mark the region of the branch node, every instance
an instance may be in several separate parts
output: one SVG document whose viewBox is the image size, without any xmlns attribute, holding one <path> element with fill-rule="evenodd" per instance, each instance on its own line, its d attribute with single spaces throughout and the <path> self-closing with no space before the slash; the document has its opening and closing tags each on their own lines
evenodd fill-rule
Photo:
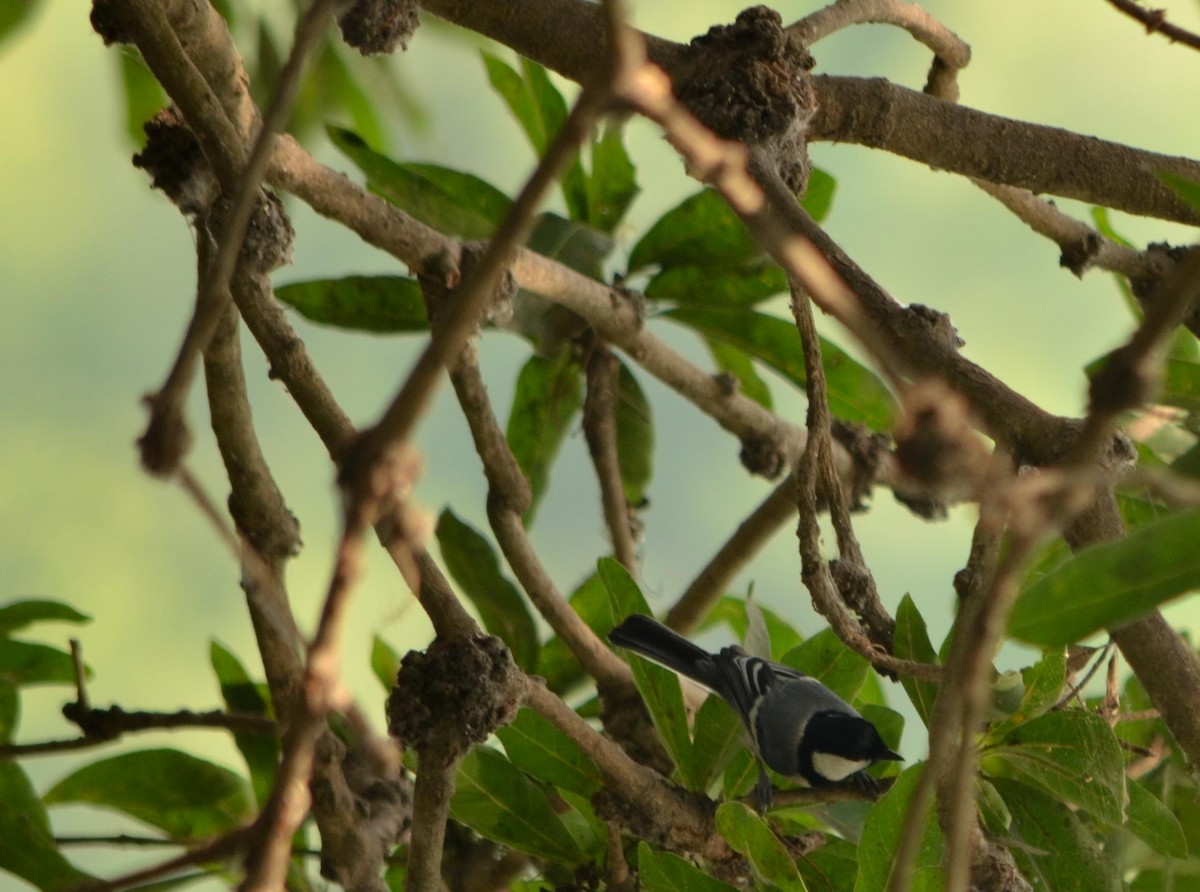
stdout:
<svg viewBox="0 0 1200 892">
<path fill-rule="evenodd" d="M 403 745 L 421 752 L 438 751 L 448 760 L 463 755 L 474 745 L 483 742 L 495 729 L 511 722 L 524 696 L 524 679 L 503 642 L 493 636 L 477 635 L 435 639 L 426 652 L 410 651 L 403 659 L 396 683 L 387 701 L 388 730 Z"/>
<path fill-rule="evenodd" d="M 364 55 L 393 53 L 397 47 L 404 51 L 419 25 L 419 4 L 414 0 L 359 0 L 338 18 L 338 24 L 346 43 Z"/>
<path fill-rule="evenodd" d="M 810 72 L 815 62 L 800 40 L 783 29 L 779 13 L 762 5 L 743 10 L 732 25 L 717 26 L 691 41 L 684 63 L 672 74 L 679 100 L 716 135 L 767 149 L 778 159 L 779 171 L 793 192 L 803 191 L 811 168 L 807 147 L 807 128 L 818 106 Z"/>
</svg>

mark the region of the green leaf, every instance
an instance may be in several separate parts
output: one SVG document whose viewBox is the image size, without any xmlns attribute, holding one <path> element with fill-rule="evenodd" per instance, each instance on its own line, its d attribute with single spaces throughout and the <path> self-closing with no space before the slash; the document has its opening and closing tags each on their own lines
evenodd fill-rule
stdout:
<svg viewBox="0 0 1200 892">
<path fill-rule="evenodd" d="M 1101 629 L 1119 627 L 1151 612 L 1160 604 L 1200 586 L 1200 550 L 1194 546 L 1200 536 L 1200 509 L 1189 509 L 1140 528 L 1120 540 L 1098 544 L 1078 552 L 1073 558 L 1022 590 L 1010 618 L 1009 635 L 1020 640 L 1045 646 L 1063 646 L 1079 640 Z"/>
<path fill-rule="evenodd" d="M 763 820 L 748 807 L 740 802 L 725 802 L 718 806 L 716 813 L 716 824 L 719 831 L 733 849 L 748 858 L 755 877 L 759 882 L 783 890 L 805 890 L 805 884 L 787 849 L 779 840 Z"/>
<path fill-rule="evenodd" d="M 886 888 L 900 839 L 908 822 L 908 812 L 913 792 L 925 767 L 920 763 L 903 771 L 889 790 L 868 814 L 858 846 L 859 870 L 854 892 L 881 892 Z M 932 808 L 926 817 L 913 868 L 911 888 L 915 890 L 941 888 L 944 841 Z"/>
<path fill-rule="evenodd" d="M 7 681 L 0 680 L 0 745 L 12 743 L 19 721 L 20 715 L 20 698 L 17 686 Z"/>
<path fill-rule="evenodd" d="M 1098 847 L 1095 840 L 1076 813 L 1054 796 L 1013 780 L 994 778 L 992 782 L 1003 798 L 1012 816 L 1011 836 L 1015 844 L 1008 847 L 1025 876 L 1039 888 L 1059 892 L 1117 892 L 1122 888 L 1115 865 Z"/>
<path fill-rule="evenodd" d="M 680 266 L 735 267 L 764 256 L 745 226 L 720 195 L 715 190 L 705 189 L 685 200 L 659 218 L 636 244 L 630 254 L 628 269 L 630 273 L 655 264 L 661 267 Z"/>
<path fill-rule="evenodd" d="M 390 693 L 396 682 L 401 661 L 399 654 L 379 636 L 374 636 L 370 661 L 373 673 L 380 682 L 386 692 Z"/>
<path fill-rule="evenodd" d="M 770 410 L 772 406 L 772 399 L 769 387 L 758 374 L 751 359 L 744 351 L 707 336 L 704 340 L 721 372 L 732 377 L 737 383 L 738 390 L 744 395 Z"/>
<path fill-rule="evenodd" d="M 77 624 L 87 623 L 93 620 L 91 616 L 80 612 L 68 604 L 49 600 L 30 599 L 10 602 L 0 607 L 0 637 L 7 637 L 12 633 L 39 622 L 65 622 Z"/>
<path fill-rule="evenodd" d="M 496 555 L 487 539 L 447 508 L 441 514 L 435 531 L 443 559 L 449 573 L 477 609 L 486 629 L 503 640 L 512 652 L 515 662 L 526 671 L 535 671 L 539 644 L 536 626 L 518 589 L 502 572 Z"/>
<path fill-rule="evenodd" d="M 639 507 L 644 503 L 653 471 L 654 447 L 654 429 L 651 408 L 636 378 L 623 360 L 620 364 L 617 400 L 615 415 L 617 457 L 626 500 L 630 506 Z"/>
<path fill-rule="evenodd" d="M 759 763 L 749 749 L 745 748 L 735 754 L 726 768 L 722 780 L 722 792 L 726 800 L 736 800 L 748 795 L 755 786 L 759 777 Z"/>
<path fill-rule="evenodd" d="M 554 85 L 543 67 L 525 58 L 521 59 L 522 70 L 520 74 L 499 58 L 483 51 L 482 56 L 490 82 L 506 103 L 528 138 L 539 158 L 544 156 L 550 142 L 563 126 L 568 114 L 566 102 Z M 588 194 L 582 167 L 577 156 L 564 172 L 561 183 L 564 196 L 571 218 L 580 221 L 588 221 Z"/>
<path fill-rule="evenodd" d="M 166 94 L 139 54 L 131 48 L 121 47 L 118 57 L 119 66 L 124 98 L 126 130 L 132 144 L 140 147 L 145 145 L 146 139 L 144 125 L 161 109 L 171 103 Z M 0 0 L 1 6 L 11 0 Z M 19 6 L 22 0 L 17 0 Z"/>
<path fill-rule="evenodd" d="M 0 0 L 0 41 L 10 38 L 27 21 L 32 18 L 39 5 L 38 0 Z"/>
<path fill-rule="evenodd" d="M 695 714 L 693 733 L 693 756 L 698 789 L 706 791 L 725 769 L 732 757 L 744 747 L 747 736 L 745 726 L 730 706 L 719 696 L 709 696 Z"/>
<path fill-rule="evenodd" d="M 733 892 L 734 888 L 710 876 L 688 861 L 671 853 L 654 851 L 645 841 L 639 842 L 637 850 L 638 886 L 644 892 Z"/>
<path fill-rule="evenodd" d="M 815 167 L 811 170 L 806 191 L 801 203 L 815 221 L 819 223 L 827 217 L 831 209 L 836 188 L 836 181 L 834 177 L 822 169 Z"/>
<path fill-rule="evenodd" d="M 580 273 L 595 279 L 601 279 L 603 262 L 613 249 L 614 243 L 611 237 L 586 223 L 567 219 L 551 212 L 539 213 L 527 243 L 530 249 L 544 256 L 557 260 Z"/>
<path fill-rule="evenodd" d="M 1022 780 L 1044 790 L 1055 797 L 1072 803 L 1111 825 L 1123 822 L 1125 794 L 1124 766 L 1120 747 L 1110 726 L 1096 714 L 1079 711 L 1060 711 L 1047 713 L 1015 727 L 1000 744 L 985 751 L 988 759 L 997 759 Z"/>
<path fill-rule="evenodd" d="M 823 846 L 806 854 L 796 862 L 800 872 L 810 892 L 842 892 L 853 889 L 858 869 L 858 853 L 855 846 L 843 839 L 830 837 Z"/>
<path fill-rule="evenodd" d="M 1177 357 L 1168 357 L 1163 364 L 1163 377 L 1157 402 L 1183 409 L 1192 414 L 1200 413 L 1200 364 L 1193 359 Z"/>
<path fill-rule="evenodd" d="M 567 103 L 553 86 L 543 68 L 535 63 L 522 59 L 523 75 L 497 57 L 485 52 L 481 53 L 491 85 L 500 94 L 519 123 L 539 157 L 544 155 L 549 143 L 567 118 Z"/>
<path fill-rule="evenodd" d="M 746 600 L 739 597 L 725 596 L 718 601 L 701 627 L 703 631 L 720 622 L 726 623 L 733 631 L 739 641 L 745 641 L 749 627 Z M 792 626 L 777 613 L 759 603 L 756 607 L 764 620 L 772 646 L 771 658 L 777 660 L 800 644 L 803 638 Z"/>
<path fill-rule="evenodd" d="M 611 122 L 604 130 L 603 135 L 591 143 L 591 174 L 586 177 L 587 221 L 590 225 L 606 233 L 612 233 L 624 217 L 630 205 L 640 190 L 636 182 L 636 171 L 623 143 L 623 124 Z"/>
<path fill-rule="evenodd" d="M 780 267 L 765 259 L 733 267 L 715 268 L 699 264 L 666 266 L 650 280 L 644 292 L 647 299 L 691 306 L 727 308 L 733 306 L 752 306 L 788 289 L 787 276 Z"/>
<path fill-rule="evenodd" d="M 1184 858 L 1188 857 L 1188 847 L 1186 838 L 1179 820 L 1164 803 L 1142 784 L 1131 779 L 1127 784 L 1129 799 L 1127 812 L 1128 828 L 1154 851 L 1167 857 Z"/>
<path fill-rule="evenodd" d="M 607 591 L 598 576 L 593 573 L 573 592 L 569 599 L 572 610 L 602 639 L 606 638 L 608 633 L 615 625 Z M 585 675 L 577 660 L 560 638 L 555 636 L 544 645 L 538 658 L 538 668 L 549 689 L 560 694 L 573 684 L 584 679 Z"/>
<path fill-rule="evenodd" d="M 453 817 L 490 839 L 531 855 L 571 865 L 583 857 L 579 847 L 541 790 L 499 752 L 483 745 L 472 750 L 460 765 L 450 808 Z"/>
<path fill-rule="evenodd" d="M 1200 211 L 1200 183 L 1168 172 L 1159 172 L 1157 175 L 1159 179 L 1195 210 Z"/>
<path fill-rule="evenodd" d="M 85 885 L 95 878 L 76 868 L 61 855 L 56 846 L 46 811 L 23 769 L 14 761 L 0 760 L 0 869 L 19 877 L 41 890 L 55 892 Z"/>
<path fill-rule="evenodd" d="M 266 717 L 272 716 L 269 694 L 265 684 L 254 684 L 237 656 L 214 639 L 210 644 L 210 662 L 217 678 L 226 707 L 229 711 Z M 256 801 L 261 808 L 268 800 L 273 790 L 276 770 L 280 757 L 280 743 L 276 736 L 235 732 L 234 740 L 249 769 Z"/>
<path fill-rule="evenodd" d="M 43 798 L 47 804 L 86 803 L 122 812 L 162 830 L 175 839 L 197 839 L 216 835 L 244 824 L 254 813 L 249 785 L 243 778 L 225 768 L 174 749 L 154 749 L 126 753 L 95 762 L 76 771 L 53 787 Z"/>
<path fill-rule="evenodd" d="M 75 684 L 74 662 L 70 654 L 46 645 L 0 637 L 0 680 L 5 680 L 22 687 L 45 684 Z"/>
<path fill-rule="evenodd" d="M 307 319 L 315 323 L 350 330 L 380 333 L 423 332 L 429 329 L 424 301 L 419 283 L 414 279 L 401 276 L 351 276 L 338 279 L 320 279 L 283 285 L 275 289 L 276 298 L 294 309 Z"/>
<path fill-rule="evenodd" d="M 697 776 L 680 682 L 676 674 L 635 654 L 630 654 L 630 664 L 636 686 L 646 705 L 654 725 L 665 747 L 675 764 L 687 788 L 694 791 L 701 788 L 701 778 Z M 616 559 L 605 557 L 598 561 L 598 574 L 608 592 L 614 617 L 623 620 L 633 614 L 652 614 L 641 591 L 626 569 Z"/>
<path fill-rule="evenodd" d="M 870 671 L 870 665 L 863 657 L 846 647 L 832 629 L 826 628 L 784 655 L 782 662 L 819 681 L 848 702 L 852 702 L 857 695 Z"/>
<path fill-rule="evenodd" d="M 548 720 L 528 708 L 522 708 L 512 723 L 496 732 L 510 760 L 514 765 L 540 781 L 589 797 L 602 787 L 602 779 L 596 764 L 580 750 L 577 745 Z"/>
<path fill-rule="evenodd" d="M 807 379 L 799 337 L 794 324 L 783 319 L 743 308 L 689 308 L 667 310 L 663 316 L 695 330 L 699 333 L 737 347 L 770 367 L 802 389 Z M 861 422 L 875 431 L 890 429 L 897 408 L 890 393 L 874 374 L 827 340 L 821 339 L 822 360 L 827 380 L 827 391 L 831 412 L 842 419 Z"/>
<path fill-rule="evenodd" d="M 366 176 L 370 187 L 387 200 L 433 228 L 466 239 L 483 239 L 489 237 L 510 206 L 511 200 L 493 186 L 476 176 L 430 164 L 398 163 L 371 149 L 361 137 L 346 129 L 328 127 L 327 131 L 332 141 Z"/>
<path fill-rule="evenodd" d="M 895 655 L 899 658 L 935 665 L 940 662 L 929 638 L 926 623 L 910 595 L 905 593 L 897 609 L 894 640 Z M 917 680 L 904 674 L 901 678 L 902 686 L 924 724 L 928 727 L 938 689 L 937 683 Z"/>
<path fill-rule="evenodd" d="M 1066 679 L 1066 648 L 1054 648 L 1046 650 L 1042 658 L 1034 665 L 1021 670 L 1023 685 L 1023 695 L 1019 706 L 1004 722 L 991 730 L 990 736 L 999 741 L 1015 726 L 1043 714 L 1057 704 L 1062 695 Z"/>
<path fill-rule="evenodd" d="M 578 365 L 565 350 L 556 360 L 534 355 L 527 360 L 518 375 L 513 402 L 507 425 L 506 438 L 516 460 L 530 484 L 532 499 L 524 517 L 525 527 L 531 527 L 539 503 L 546 490 L 550 468 L 558 454 L 562 443 L 583 402 L 582 378 Z"/>
<path fill-rule="evenodd" d="M 320 92 L 318 103 L 320 120 L 343 117 L 347 113 L 355 131 L 371 144 L 381 145 L 386 143 L 386 129 L 372 101 L 372 93 L 362 85 L 356 77 L 352 65 L 354 55 L 347 57 L 343 53 L 351 53 L 340 40 L 325 40 L 316 58 L 312 75 L 305 79 L 308 84 L 316 86 Z"/>
</svg>

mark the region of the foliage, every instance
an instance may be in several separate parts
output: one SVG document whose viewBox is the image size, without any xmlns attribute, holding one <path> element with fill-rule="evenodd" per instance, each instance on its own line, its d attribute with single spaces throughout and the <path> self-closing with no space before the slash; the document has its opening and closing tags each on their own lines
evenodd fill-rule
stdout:
<svg viewBox="0 0 1200 892">
<path fill-rule="evenodd" d="M 989 722 L 980 737 L 979 813 L 990 838 L 1007 848 L 1028 880 L 1047 890 L 1162 888 L 1168 876 L 1181 889 L 1196 881 L 1196 786 L 1176 752 L 1135 773 L 1134 761 L 1169 738 L 1159 718 L 1123 721 L 1147 708 L 1146 692 L 1133 681 L 1101 702 L 1068 695 L 1076 670 L 1068 667 L 1068 647 L 1130 622 L 1200 586 L 1200 515 L 1125 493 L 1131 536 L 1065 556 L 1051 544 L 1023 580 L 1008 630 L 1010 638 L 1043 648 L 1018 672 L 995 675 Z M 566 216 L 542 212 L 526 247 L 593 280 L 640 286 L 652 315 L 693 336 L 741 391 L 768 409 L 784 389 L 803 394 L 810 378 L 792 320 L 777 315 L 769 301 L 787 291 L 787 279 L 715 190 L 702 189 L 664 213 L 622 255 L 615 235 L 641 188 L 618 123 L 592 136 L 559 180 Z M 631 675 L 671 766 L 671 780 L 697 797 L 724 799 L 715 809 L 715 826 L 731 850 L 744 857 L 756 888 L 881 890 L 887 888 L 914 792 L 929 766 L 919 760 L 872 769 L 885 791 L 877 801 L 756 813 L 741 802 L 756 773 L 737 716 L 714 697 L 692 712 L 676 675 L 634 655 Z M 597 762 L 557 725 L 526 707 L 488 743 L 472 748 L 458 766 L 450 813 L 457 826 L 522 856 L 526 879 L 562 886 L 609 875 L 615 856 L 629 861 L 646 890 L 731 888 L 702 858 L 682 859 L 658 839 L 612 838 L 596 802 L 607 781 Z M 91 759 L 39 794 L 19 762 L 0 761 L 0 868 L 43 890 L 67 889 L 91 878 L 66 859 L 53 839 L 50 811 L 80 802 L 132 818 L 157 840 L 194 842 L 244 825 L 269 798 L 281 753 L 277 739 L 238 732 L 233 739 L 245 763 L 234 770 L 172 748 L 147 748 Z M 512 207 L 513 197 L 469 171 L 391 158 L 382 150 L 377 114 L 341 50 L 329 44 L 317 58 L 326 99 L 303 106 L 314 121 L 333 109 L 348 113 L 355 129 L 329 125 L 326 134 L 376 194 L 431 227 L 461 239 L 487 239 Z M 543 627 L 487 534 L 445 507 L 435 527 L 440 560 L 488 633 L 504 641 L 517 666 L 594 713 L 594 685 L 562 641 Z M 527 342 L 504 435 L 533 496 L 523 522 L 532 529 L 565 438 L 581 423 L 588 342 L 547 335 L 545 309 L 502 324 Z M 429 337 L 421 284 L 415 277 L 354 275 L 294 282 L 276 289 L 278 300 L 317 325 L 384 336 Z M 71 606 L 53 601 L 20 600 L 0 608 L 0 744 L 17 740 L 22 692 L 31 686 L 77 684 L 72 656 L 56 646 L 13 636 L 48 623 L 88 621 Z M 829 629 L 805 638 L 787 620 L 772 614 L 762 621 L 782 661 L 822 681 L 874 722 L 890 746 L 898 746 L 904 718 L 886 706 L 868 661 Z M 622 358 L 617 379 L 616 450 L 623 495 L 633 514 L 646 501 L 654 483 L 655 414 L 640 370 Z M 823 370 L 833 416 L 874 432 L 891 431 L 901 413 L 889 383 L 831 340 L 821 338 Z M 522 59 L 519 70 L 484 52 L 486 76 L 539 156 L 567 117 L 567 103 L 541 66 Z M 603 554 L 569 599 L 575 612 L 599 638 L 629 614 L 652 612 L 638 583 L 617 560 Z M 217 690 L 229 713 L 268 718 L 275 715 L 266 688 L 232 651 L 213 640 L 210 658 Z M 1161 403 L 1181 411 L 1178 431 L 1195 439 L 1200 385 L 1194 338 L 1185 334 L 1169 356 Z M 896 613 L 893 654 L 931 667 L 944 665 L 948 642 L 935 646 L 918 602 L 906 595 Z M 932 811 L 920 827 L 911 888 L 941 889 L 945 838 Z M 140 118 L 155 96 L 137 59 L 122 56 L 129 108 Z M 731 597 L 711 612 L 723 635 L 747 638 L 754 611 Z M 939 684 L 904 675 L 901 688 L 919 719 L 931 725 Z M 803 204 L 818 221 L 832 210 L 837 184 L 830 172 L 815 170 Z M 400 659 L 378 639 L 369 662 L 385 688 L 394 682 Z M 1195 450 L 1174 454 L 1144 443 L 1144 465 L 1195 468 Z M 279 61 L 271 27 L 243 24 L 258 33 L 257 76 Z M 798 834 L 814 827 L 829 834 L 824 846 L 797 856 Z M 1174 183 L 1189 201 L 1195 184 Z M 773 778 L 784 791 L 797 788 L 789 778 Z M 294 871 L 307 871 L 298 851 Z"/>
</svg>

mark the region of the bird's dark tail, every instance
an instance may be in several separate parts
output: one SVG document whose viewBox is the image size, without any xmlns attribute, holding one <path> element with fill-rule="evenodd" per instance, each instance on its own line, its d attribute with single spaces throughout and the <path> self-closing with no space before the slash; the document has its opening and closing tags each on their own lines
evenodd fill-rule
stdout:
<svg viewBox="0 0 1200 892">
<path fill-rule="evenodd" d="M 689 678 L 712 690 L 718 690 L 720 676 L 713 662 L 711 654 L 649 616 L 634 614 L 609 633 L 608 638 L 612 643 L 635 652 L 648 659 Z"/>
</svg>

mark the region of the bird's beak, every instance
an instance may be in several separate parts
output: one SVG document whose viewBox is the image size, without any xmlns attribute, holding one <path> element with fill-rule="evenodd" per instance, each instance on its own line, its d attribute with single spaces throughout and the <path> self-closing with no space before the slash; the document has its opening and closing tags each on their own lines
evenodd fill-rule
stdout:
<svg viewBox="0 0 1200 892">
<path fill-rule="evenodd" d="M 905 761 L 904 757 L 894 751 L 888 750 L 886 755 L 882 756 L 880 760 L 899 761 Z"/>
</svg>

